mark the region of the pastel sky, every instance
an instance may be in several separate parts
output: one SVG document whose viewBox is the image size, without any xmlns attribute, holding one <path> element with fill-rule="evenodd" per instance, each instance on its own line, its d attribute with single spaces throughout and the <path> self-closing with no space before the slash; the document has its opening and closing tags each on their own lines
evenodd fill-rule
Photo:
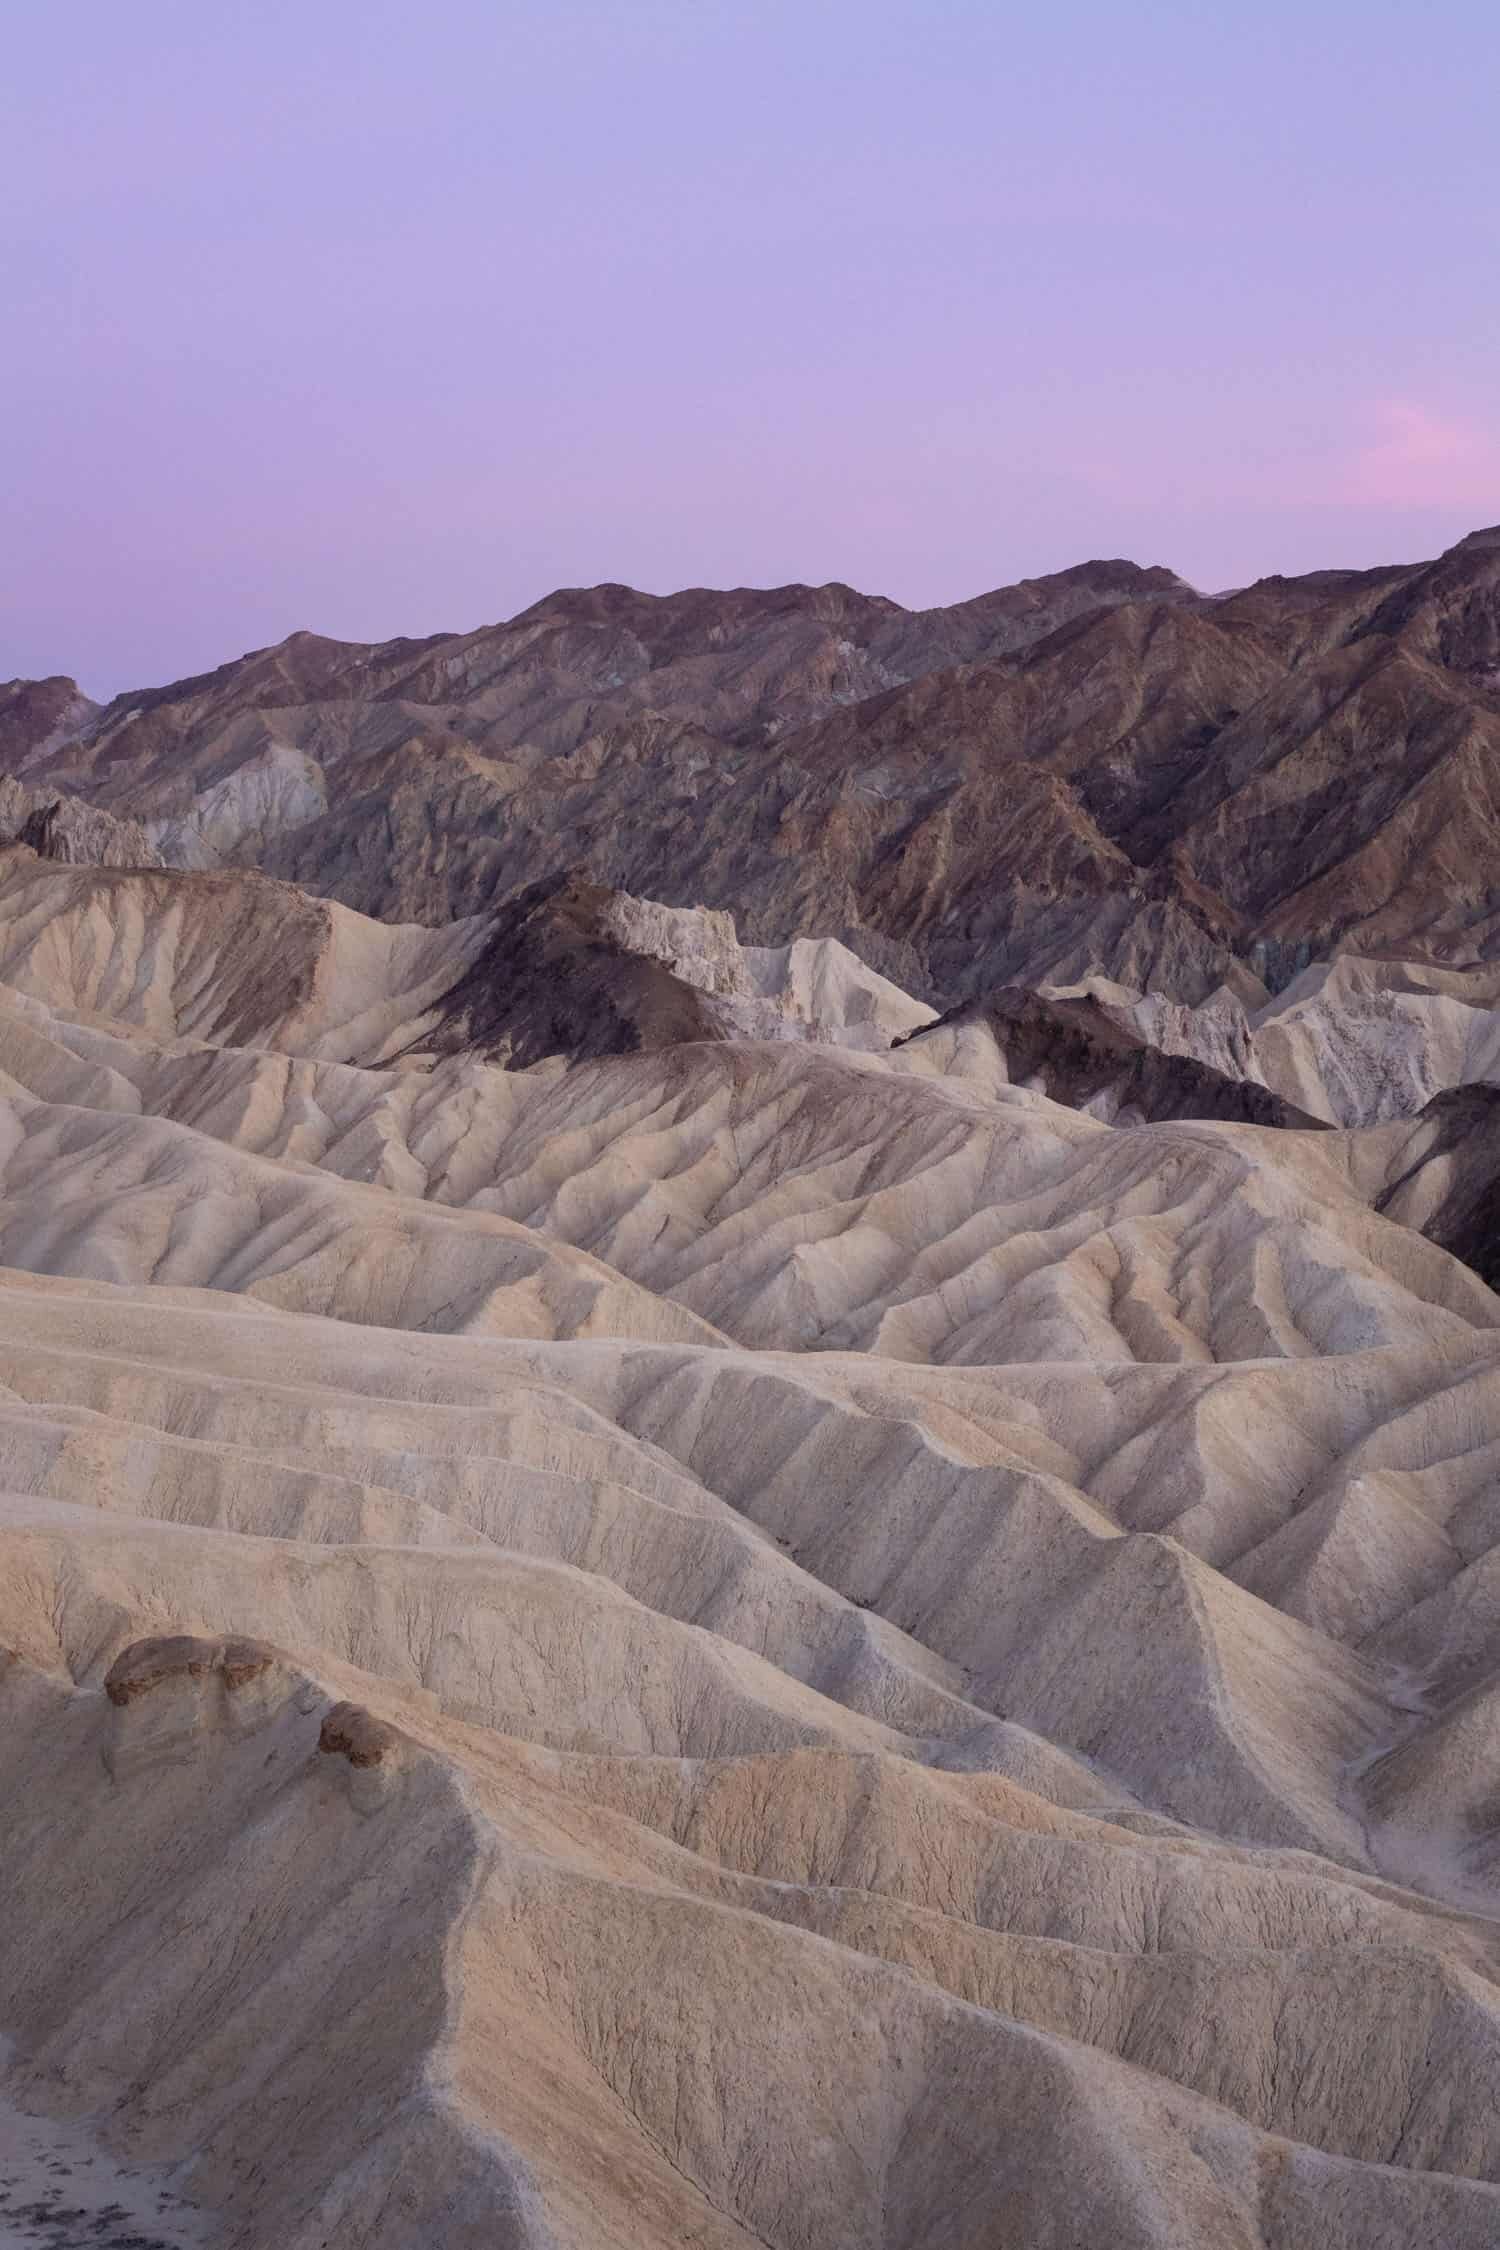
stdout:
<svg viewBox="0 0 1500 2250">
<path fill-rule="evenodd" d="M 1267 572 L 1420 557 L 1500 515 L 1500 22 L 1495 0 L 637 0 L 7 0 L 0 172 L 0 439 L 6 530 L 0 567 L 0 675 L 71 672 L 95 695 L 190 673 L 303 626 L 356 639 L 470 627 L 508 614 L 555 586 L 621 578 L 649 588 L 841 578 L 910 603 L 940 602 L 1098 554 L 1169 563 L 1208 588 Z"/>
</svg>

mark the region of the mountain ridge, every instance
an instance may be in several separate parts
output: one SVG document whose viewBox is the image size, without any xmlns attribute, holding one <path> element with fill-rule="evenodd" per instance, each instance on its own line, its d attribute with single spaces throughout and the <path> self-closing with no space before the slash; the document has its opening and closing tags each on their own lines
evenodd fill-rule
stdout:
<svg viewBox="0 0 1500 2250">
<path fill-rule="evenodd" d="M 1159 566 L 1093 562 L 935 610 L 910 610 L 839 584 L 644 595 L 621 585 L 558 590 L 504 623 L 472 632 L 357 645 L 304 633 L 186 681 L 85 706 L 67 681 L 13 685 L 0 695 L 1 753 L 13 771 L 144 823 L 156 848 L 180 865 L 251 864 L 390 920 L 452 921 L 575 866 L 614 889 L 734 910 L 750 943 L 834 935 L 948 1006 L 993 985 L 1105 975 L 1192 1001 L 1244 970 L 1281 985 L 1307 960 L 1341 948 L 1453 964 L 1495 957 L 1500 919 L 1472 874 L 1497 835 L 1485 774 L 1500 751 L 1500 545 L 1479 531 L 1431 563 L 1267 580 L 1223 596 L 1202 596 Z"/>
</svg>

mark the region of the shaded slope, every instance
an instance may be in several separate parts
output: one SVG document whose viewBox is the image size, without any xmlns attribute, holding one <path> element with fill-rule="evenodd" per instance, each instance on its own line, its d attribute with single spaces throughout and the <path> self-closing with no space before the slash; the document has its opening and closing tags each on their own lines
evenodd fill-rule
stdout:
<svg viewBox="0 0 1500 2250">
<path fill-rule="evenodd" d="M 974 1027 L 987 1033 L 995 1049 L 996 1082 L 1023 1085 L 1109 1122 L 1158 1122 L 1194 1118 L 1302 1130 L 1318 1130 L 1326 1121 L 1299 1109 L 1254 1077 L 1233 1075 L 1200 1058 L 1155 1046 L 1119 1011 L 1108 1009 L 1093 994 L 1037 993 L 1009 986 L 952 1010 L 926 1032 L 910 1035 L 946 1049 L 968 1044 L 963 1035 Z M 921 1068 L 921 1048 L 911 1059 Z"/>
</svg>

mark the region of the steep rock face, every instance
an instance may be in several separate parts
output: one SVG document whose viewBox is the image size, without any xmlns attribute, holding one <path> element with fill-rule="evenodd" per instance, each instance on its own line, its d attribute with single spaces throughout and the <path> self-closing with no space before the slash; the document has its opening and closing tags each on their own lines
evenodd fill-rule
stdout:
<svg viewBox="0 0 1500 2250">
<path fill-rule="evenodd" d="M 160 866 L 164 863 L 138 822 L 120 819 L 101 808 L 84 804 L 80 799 L 54 799 L 30 812 L 17 833 L 17 841 L 36 851 L 40 857 L 67 864 L 145 868 Z"/>
<path fill-rule="evenodd" d="M 1121 1011 L 1111 1010 L 1092 994 L 1039 994 L 1010 986 L 939 1017 L 929 1034 L 912 1034 L 917 1041 L 959 1038 L 979 1027 L 994 1045 L 997 1081 L 1033 1088 L 1052 1099 L 1114 1123 L 1203 1119 L 1289 1129 L 1320 1129 L 1326 1121 L 1302 1110 L 1253 1077 L 1234 1075 L 1194 1056 L 1153 1046 Z"/>
<path fill-rule="evenodd" d="M 1275 998 L 1221 988 L 1195 1007 L 1096 978 L 1077 988 L 1114 1021 L 1166 1053 L 1199 1059 L 1237 1078 L 1257 1080 L 1315 1115 L 1346 1127 L 1376 1125 L 1416 1116 L 1436 1095 L 1460 1086 L 1500 1079 L 1500 968 L 1445 969 L 1422 963 L 1369 959 L 1348 951 L 1329 961 L 1312 962 Z"/>
<path fill-rule="evenodd" d="M 1491 682 L 1500 667 L 1500 611 L 1495 600 L 1496 577 L 1500 572 L 1500 525 L 1472 532 L 1428 570 L 1395 587 L 1364 627 L 1366 633 L 1399 636 L 1417 653 L 1451 670 L 1477 675 Z"/>
<path fill-rule="evenodd" d="M 486 942 L 462 979 L 444 997 L 442 1019 L 423 1039 L 430 1052 L 477 1051 L 519 1069 L 557 1055 L 579 1059 L 728 1036 L 729 1021 L 716 1010 L 717 996 L 751 999 L 753 991 L 741 959 L 732 919 L 727 914 L 661 907 L 630 899 L 578 876 L 544 881 L 517 895 L 492 918 Z"/>
<path fill-rule="evenodd" d="M 269 739 L 263 748 L 196 792 L 184 812 L 155 817 L 149 826 L 163 863 L 191 869 L 256 864 L 280 835 L 320 816 L 327 808 L 327 790 L 320 764 L 301 751 Z"/>
<path fill-rule="evenodd" d="M 1416 1228 L 1471 1267 L 1492 1289 L 1500 1284 L 1500 1084 L 1475 1083 L 1439 1092 L 1407 1126 L 1386 1128 L 1391 1147 L 1385 1177 L 1373 1199 L 1376 1208 Z"/>
<path fill-rule="evenodd" d="M 0 835 L 29 846 L 38 856 L 66 864 L 145 868 L 163 866 L 163 860 L 138 822 L 117 816 L 74 796 L 61 796 L 49 787 L 28 785 L 9 776 L 0 776 Z"/>
<path fill-rule="evenodd" d="M 702 1039 L 809 1039 L 878 1052 L 934 1015 L 833 941 L 800 940 L 783 949 L 743 948 L 729 913 L 699 908 L 673 908 L 612 891 L 576 874 L 536 884 L 496 911 L 483 949 L 442 1001 L 440 1021 L 424 1032 L 421 1044 L 432 1053 L 477 1052 L 519 1068 L 559 1055 L 574 1061 Z"/>
</svg>

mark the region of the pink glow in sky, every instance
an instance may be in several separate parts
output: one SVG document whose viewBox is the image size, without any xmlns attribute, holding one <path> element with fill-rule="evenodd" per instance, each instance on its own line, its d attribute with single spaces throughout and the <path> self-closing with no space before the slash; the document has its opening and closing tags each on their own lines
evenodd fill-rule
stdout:
<svg viewBox="0 0 1500 2250">
<path fill-rule="evenodd" d="M 242 8 L 182 0 L 12 0 L 5 13 L 3 452 L 6 530 L 0 579 L 0 676 L 70 671 L 97 695 L 198 670 L 303 626 L 358 639 L 468 627 L 513 612 L 555 585 L 621 578 L 647 587 L 841 578 L 912 603 L 942 601 L 1100 553 L 1168 563 L 1210 588 L 1265 572 L 1420 557 L 1500 514 L 1500 17 L 1491 0 L 1261 0 L 1252 8 L 1188 0 L 555 0 L 262 0 Z"/>
<path fill-rule="evenodd" d="M 1368 436 L 1351 459 L 1343 492 L 1352 503 L 1381 509 L 1446 505 L 1462 510 L 1477 498 L 1500 493 L 1500 416 L 1492 428 L 1447 417 L 1416 401 L 1387 399 L 1367 411 Z"/>
</svg>

